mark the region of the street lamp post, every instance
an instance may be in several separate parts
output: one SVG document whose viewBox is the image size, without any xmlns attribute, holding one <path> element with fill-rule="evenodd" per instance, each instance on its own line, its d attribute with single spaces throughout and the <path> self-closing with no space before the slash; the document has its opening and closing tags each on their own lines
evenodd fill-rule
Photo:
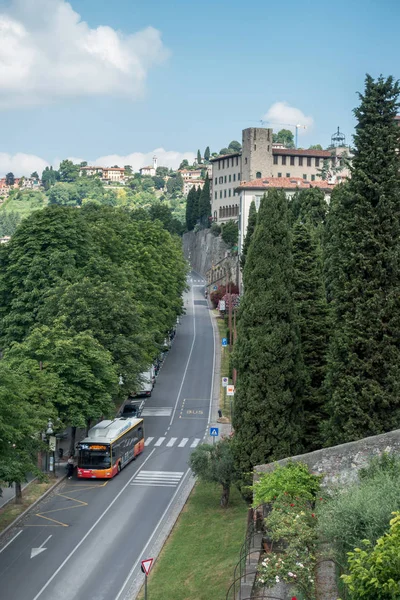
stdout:
<svg viewBox="0 0 400 600">
<path fill-rule="evenodd" d="M 56 463 L 55 459 L 56 443 L 56 437 L 52 434 L 54 433 L 53 428 L 53 423 L 49 418 L 47 426 L 46 435 L 48 446 L 49 466 L 49 470 L 53 472 L 53 476 L 56 477 Z M 51 452 L 51 457 L 49 456 Z"/>
</svg>

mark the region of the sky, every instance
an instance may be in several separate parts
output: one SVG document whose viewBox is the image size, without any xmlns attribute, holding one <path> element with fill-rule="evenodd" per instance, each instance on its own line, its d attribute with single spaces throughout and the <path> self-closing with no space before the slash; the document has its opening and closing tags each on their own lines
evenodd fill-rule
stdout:
<svg viewBox="0 0 400 600">
<path fill-rule="evenodd" d="M 0 0 L 0 176 L 11 170 L 17 176 L 57 164 L 64 158 L 106 166 L 131 164 L 135 170 L 150 163 L 155 153 L 159 164 L 175 168 L 183 158 L 193 159 L 199 147 L 202 153 L 207 146 L 217 152 L 232 140 L 241 140 L 241 130 L 248 127 L 271 126 L 276 130 L 299 123 L 299 145 L 303 147 L 319 143 L 325 147 L 338 126 L 350 144 L 355 123 L 352 110 L 359 103 L 357 92 L 363 92 L 365 74 L 400 77 L 399 0 L 338 0 L 328 3 L 312 0 L 273 2 L 269 0 L 204 0 L 198 4 L 185 1 L 93 0 Z"/>
</svg>

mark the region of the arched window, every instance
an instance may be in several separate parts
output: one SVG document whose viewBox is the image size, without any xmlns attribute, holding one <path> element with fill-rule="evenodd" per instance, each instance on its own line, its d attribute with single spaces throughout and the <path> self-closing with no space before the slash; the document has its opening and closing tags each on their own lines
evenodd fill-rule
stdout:
<svg viewBox="0 0 400 600">
<path fill-rule="evenodd" d="M 218 220 L 217 219 L 217 211 L 214 211 L 214 221 Z"/>
<path fill-rule="evenodd" d="M 262 177 L 261 172 L 256 172 L 256 178 L 259 179 Z"/>
</svg>

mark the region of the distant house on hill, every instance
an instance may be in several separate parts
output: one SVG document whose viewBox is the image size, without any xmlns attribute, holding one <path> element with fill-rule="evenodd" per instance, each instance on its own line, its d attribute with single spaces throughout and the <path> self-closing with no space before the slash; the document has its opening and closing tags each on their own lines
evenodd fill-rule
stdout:
<svg viewBox="0 0 400 600">
<path fill-rule="evenodd" d="M 150 176 L 154 177 L 156 175 L 157 165 L 157 158 L 155 155 L 153 158 L 153 166 L 146 166 L 139 169 L 139 171 L 141 176 Z"/>
</svg>

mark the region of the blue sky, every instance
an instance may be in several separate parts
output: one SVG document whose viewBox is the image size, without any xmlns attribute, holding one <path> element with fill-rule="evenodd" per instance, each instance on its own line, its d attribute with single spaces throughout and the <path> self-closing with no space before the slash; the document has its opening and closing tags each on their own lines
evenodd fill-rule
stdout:
<svg viewBox="0 0 400 600">
<path fill-rule="evenodd" d="M 275 114 L 275 121 L 291 122 L 295 119 L 310 125 L 300 135 L 299 144 L 305 147 L 313 143 L 327 145 L 338 124 L 350 142 L 354 124 L 352 109 L 358 104 L 357 91 L 362 91 L 365 73 L 400 76 L 400 44 L 398 30 L 400 3 L 396 0 L 352 0 L 323 3 L 312 0 L 277 2 L 254 0 L 245 2 L 218 0 L 195 3 L 159 0 L 144 3 L 136 0 L 72 0 L 70 4 L 76 16 L 63 0 L 0 0 L 0 78 L 3 82 L 0 91 L 0 120 L 1 124 L 0 171 L 28 169 L 39 158 L 38 167 L 68 156 L 93 161 L 100 158 L 130 158 L 136 168 L 142 162 L 147 163 L 155 149 L 165 149 L 167 163 L 177 162 L 183 154 L 210 146 L 215 152 L 235 138 L 240 140 L 242 128 L 253 126 L 265 115 Z M 125 70 L 125 56 L 129 65 Z"/>
</svg>

